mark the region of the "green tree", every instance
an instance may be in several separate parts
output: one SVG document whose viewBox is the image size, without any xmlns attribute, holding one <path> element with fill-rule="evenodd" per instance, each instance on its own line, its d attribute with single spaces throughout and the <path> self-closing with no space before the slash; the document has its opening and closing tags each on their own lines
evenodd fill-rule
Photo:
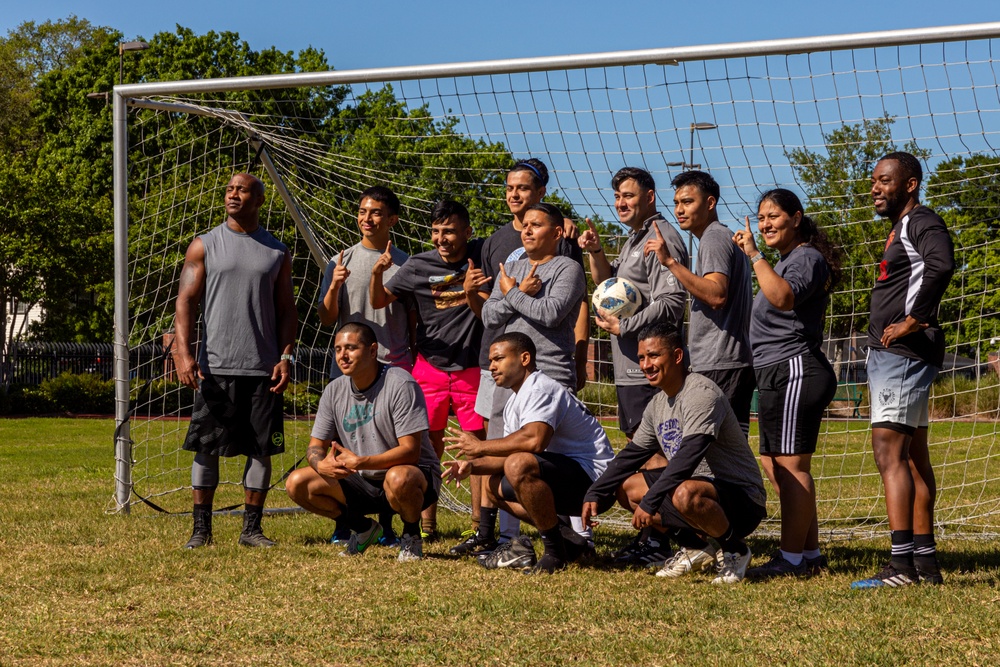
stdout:
<svg viewBox="0 0 1000 667">
<path fill-rule="evenodd" d="M 846 124 L 828 134 L 824 133 L 825 153 L 811 151 L 804 148 L 786 152 L 798 182 L 809 199 L 805 210 L 826 232 L 832 242 L 841 248 L 843 261 L 843 279 L 832 299 L 831 329 L 834 336 L 842 337 L 867 329 L 871 287 L 875 278 L 875 267 L 880 260 L 888 229 L 887 222 L 875 218 L 870 194 L 872 170 L 880 157 L 898 149 L 890 134 L 894 118 L 886 117 L 854 124 Z M 929 153 L 910 141 L 903 149 L 925 159 Z"/>
</svg>

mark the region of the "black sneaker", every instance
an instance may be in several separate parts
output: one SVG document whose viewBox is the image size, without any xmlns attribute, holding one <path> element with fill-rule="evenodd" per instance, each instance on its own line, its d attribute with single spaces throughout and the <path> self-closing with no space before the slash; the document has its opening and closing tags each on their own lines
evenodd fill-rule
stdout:
<svg viewBox="0 0 1000 667">
<path fill-rule="evenodd" d="M 477 560 L 485 569 L 516 568 L 522 569 L 533 567 L 537 562 L 535 551 L 531 539 L 526 536 L 520 536 L 505 543 L 500 544 L 494 551 L 487 555 Z"/>
<path fill-rule="evenodd" d="M 551 554 L 543 554 L 542 558 L 537 561 L 532 567 L 527 567 L 522 570 L 525 574 L 553 574 L 557 571 L 562 570 L 566 568 L 566 563 L 557 557 Z"/>
<path fill-rule="evenodd" d="M 648 530 L 643 530 L 636 535 L 631 542 L 612 554 L 612 560 L 614 563 L 623 564 L 630 562 L 633 554 L 645 548 L 648 535 Z"/>
<path fill-rule="evenodd" d="M 267 548 L 275 546 L 277 543 L 264 535 L 262 531 L 258 528 L 255 532 L 241 532 L 238 543 L 243 546 L 254 547 L 260 547 Z"/>
<path fill-rule="evenodd" d="M 497 546 L 497 541 L 492 538 L 481 538 L 476 531 L 470 531 L 470 534 L 463 540 L 449 549 L 449 554 L 460 556 L 472 556 L 485 555 L 495 550 Z"/>
<path fill-rule="evenodd" d="M 829 563 L 827 557 L 821 553 L 817 558 L 805 558 L 804 561 L 806 569 L 806 575 L 810 577 L 818 576 L 830 572 Z"/>
<path fill-rule="evenodd" d="M 914 557 L 914 564 L 920 583 L 924 584 L 937 585 L 943 584 L 943 579 L 935 556 L 929 557 Z"/>
<path fill-rule="evenodd" d="M 851 584 L 851 589 L 867 589 L 885 587 L 898 587 L 917 584 L 920 579 L 915 567 L 903 568 L 897 569 L 891 562 L 886 564 L 880 572 L 870 578 L 856 581 Z"/>
<path fill-rule="evenodd" d="M 193 549 L 207 546 L 212 544 L 212 533 L 195 530 L 192 534 L 188 542 L 184 545 L 183 549 Z"/>
<path fill-rule="evenodd" d="M 749 580 L 754 580 L 759 581 L 781 577 L 803 577 L 807 575 L 807 566 L 805 558 L 798 565 L 794 565 L 782 556 L 780 551 L 776 551 L 772 555 L 770 560 L 765 564 L 747 570 L 745 577 Z"/>
<path fill-rule="evenodd" d="M 183 549 L 193 549 L 203 547 L 212 544 L 212 511 L 196 508 L 192 511 L 193 519 L 193 532 L 188 542 L 184 545 Z"/>
</svg>

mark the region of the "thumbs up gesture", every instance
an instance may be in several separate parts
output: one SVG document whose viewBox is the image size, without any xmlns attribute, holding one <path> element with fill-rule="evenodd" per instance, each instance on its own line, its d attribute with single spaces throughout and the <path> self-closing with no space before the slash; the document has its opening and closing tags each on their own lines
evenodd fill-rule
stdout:
<svg viewBox="0 0 1000 667">
<path fill-rule="evenodd" d="M 598 252 L 602 249 L 599 233 L 589 217 L 585 219 L 588 229 L 583 232 L 577 239 L 578 245 L 583 251 L 590 252 Z"/>
<path fill-rule="evenodd" d="M 652 226 L 656 236 L 648 239 L 644 245 L 643 252 L 645 256 L 652 252 L 655 253 L 658 260 L 665 267 L 670 268 L 676 261 L 670 254 L 669 249 L 655 221 L 653 221 Z"/>
<path fill-rule="evenodd" d="M 373 274 L 380 275 L 393 265 L 393 262 L 391 254 L 391 240 L 387 242 L 386 250 L 380 255 L 373 266 L 372 271 Z"/>
<path fill-rule="evenodd" d="M 733 237 L 734 242 L 749 258 L 755 255 L 759 252 L 755 241 L 754 235 L 751 229 L 749 216 L 745 216 L 745 228 L 736 232 Z"/>
</svg>

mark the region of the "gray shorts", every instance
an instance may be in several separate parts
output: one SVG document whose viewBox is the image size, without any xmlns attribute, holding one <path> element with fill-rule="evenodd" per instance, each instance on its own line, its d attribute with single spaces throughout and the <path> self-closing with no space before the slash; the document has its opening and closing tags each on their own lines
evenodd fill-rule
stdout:
<svg viewBox="0 0 1000 667">
<path fill-rule="evenodd" d="M 867 370 L 871 401 L 871 421 L 873 425 L 886 424 L 896 424 L 912 429 L 928 427 L 929 421 L 929 397 L 931 387 L 938 373 L 938 369 L 925 362 L 878 349 L 869 349 L 867 357 Z"/>
<path fill-rule="evenodd" d="M 475 412 L 484 419 L 490 419 L 493 405 L 493 397 L 496 386 L 490 371 L 480 369 L 480 380 L 474 408 Z"/>
</svg>

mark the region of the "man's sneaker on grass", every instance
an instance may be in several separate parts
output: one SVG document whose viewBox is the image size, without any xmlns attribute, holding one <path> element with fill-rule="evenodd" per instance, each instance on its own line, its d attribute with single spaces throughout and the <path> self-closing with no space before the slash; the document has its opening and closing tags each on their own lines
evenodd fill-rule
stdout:
<svg viewBox="0 0 1000 667">
<path fill-rule="evenodd" d="M 487 554 L 495 550 L 497 543 L 495 539 L 489 538 L 481 538 L 477 531 L 471 530 L 463 533 L 463 540 L 449 549 L 450 554 L 458 556 L 476 556 L 480 554 Z"/>
<path fill-rule="evenodd" d="M 914 563 L 920 584 L 943 585 L 943 579 L 936 558 L 932 556 L 931 558 L 921 557 L 915 557 Z"/>
<path fill-rule="evenodd" d="M 345 544 L 350 540 L 352 530 L 347 526 L 338 524 L 333 532 L 329 541 L 332 544 Z"/>
<path fill-rule="evenodd" d="M 347 549 L 339 554 L 342 556 L 354 556 L 362 554 L 367 548 L 377 543 L 383 532 L 382 526 L 377 521 L 373 521 L 369 529 L 360 533 L 353 533 L 349 539 Z"/>
<path fill-rule="evenodd" d="M 208 532 L 203 532 L 195 530 L 188 541 L 183 548 L 186 549 L 193 549 L 207 546 L 212 544 L 212 534 Z"/>
<path fill-rule="evenodd" d="M 653 539 L 648 539 L 643 547 L 632 554 L 629 560 L 626 564 L 631 566 L 642 567 L 654 567 L 658 568 L 664 565 L 666 561 L 673 556 L 673 552 L 666 540 L 660 541 Z"/>
<path fill-rule="evenodd" d="M 806 575 L 810 577 L 818 576 L 829 572 L 829 563 L 827 557 L 823 554 L 821 554 L 814 558 L 804 558 L 804 560 L 806 571 Z"/>
<path fill-rule="evenodd" d="M 532 567 L 526 568 L 522 571 L 526 574 L 553 574 L 557 571 L 562 570 L 566 568 L 566 563 L 552 554 L 543 554 L 542 558 L 537 561 Z"/>
<path fill-rule="evenodd" d="M 486 569 L 512 568 L 523 569 L 533 567 L 537 562 L 536 556 L 532 542 L 527 536 L 520 536 L 505 543 L 500 544 L 493 552 L 479 559 L 479 563 Z"/>
<path fill-rule="evenodd" d="M 678 578 L 693 572 L 705 571 L 716 564 L 716 553 L 709 545 L 703 549 L 681 547 L 673 556 L 666 560 L 661 569 L 656 572 L 656 576 L 672 578 Z"/>
<path fill-rule="evenodd" d="M 713 584 L 733 584 L 741 582 L 746 574 L 747 566 L 751 559 L 752 555 L 748 547 L 746 553 L 742 554 L 735 552 L 717 552 L 718 575 L 712 581 Z"/>
<path fill-rule="evenodd" d="M 417 535 L 403 535 L 400 541 L 400 551 L 397 560 L 400 562 L 409 562 L 421 560 L 423 558 L 422 545 L 422 539 Z"/>
<path fill-rule="evenodd" d="M 760 566 L 748 569 L 746 572 L 746 578 L 750 580 L 760 581 L 780 577 L 803 577 L 807 575 L 807 568 L 805 558 L 797 565 L 793 565 L 791 562 L 784 558 L 779 550 L 772 554 L 770 561 Z"/>
<path fill-rule="evenodd" d="M 886 587 L 898 587 L 916 584 L 919 580 L 919 576 L 915 567 L 908 567 L 897 568 L 891 562 L 886 564 L 880 572 L 870 578 L 856 581 L 851 584 L 851 589 L 866 589 Z"/>
<path fill-rule="evenodd" d="M 383 534 L 378 540 L 378 546 L 387 547 L 391 548 L 400 547 L 401 541 L 399 537 L 395 533 L 391 526 L 383 528 Z"/>
<path fill-rule="evenodd" d="M 248 532 L 244 531 L 240 535 L 238 542 L 241 546 L 267 548 L 275 546 L 277 542 L 266 537 L 258 527 L 256 530 Z"/>
<path fill-rule="evenodd" d="M 617 564 L 624 564 L 628 563 L 634 554 L 645 548 L 648 535 L 648 530 L 642 530 L 633 539 L 633 540 L 623 547 L 612 554 L 612 561 Z"/>
</svg>

